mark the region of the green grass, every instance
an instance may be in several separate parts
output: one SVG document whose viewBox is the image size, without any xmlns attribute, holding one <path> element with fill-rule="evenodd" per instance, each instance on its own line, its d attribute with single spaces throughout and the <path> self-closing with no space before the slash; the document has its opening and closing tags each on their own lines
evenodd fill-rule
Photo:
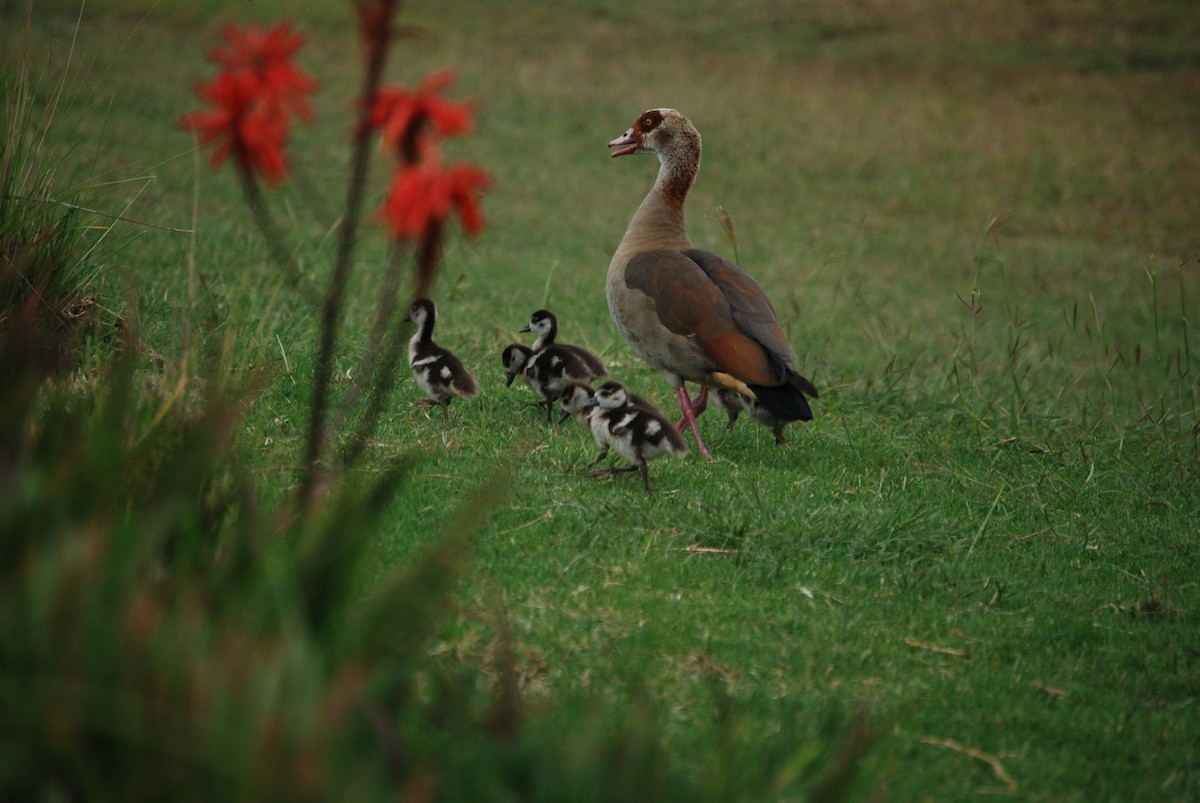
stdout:
<svg viewBox="0 0 1200 803">
<path fill-rule="evenodd" d="M 462 501 L 512 460 L 509 492 L 474 540 L 455 615 L 431 641 L 435 664 L 495 692 L 511 659 L 524 705 L 549 717 L 538 726 L 572 732 L 577 709 L 555 705 L 589 696 L 660 725 L 675 773 L 705 779 L 722 737 L 745 763 L 799 764 L 830 723 L 863 706 L 879 736 L 867 756 L 865 786 L 898 799 L 965 799 L 992 792 L 1042 800 L 1192 799 L 1200 795 L 1198 565 L 1197 339 L 1192 329 L 1200 293 L 1200 67 L 1196 16 L 1188 3 L 1054 3 L 995 11 L 980 3 L 775 5 L 743 3 L 659 13 L 625 3 L 475 3 L 412 3 L 404 15 L 433 34 L 402 45 L 392 78 L 409 82 L 442 65 L 458 70 L 456 94 L 477 99 L 477 131 L 451 148 L 494 173 L 485 234 L 449 247 L 438 284 L 439 340 L 465 356 L 484 386 L 478 400 L 452 406 L 450 422 L 410 405 L 420 391 L 403 381 L 359 473 L 365 486 L 401 454 L 424 458 L 382 513 L 357 590 L 361 596 L 435 544 Z M 318 315 L 287 290 L 244 211 L 233 175 L 201 169 L 177 123 L 223 20 L 292 13 L 290 4 L 231 4 L 227 17 L 198 2 L 164 7 L 108 0 L 86 5 L 71 63 L 73 133 L 87 132 L 63 170 L 113 211 L 164 226 L 196 230 L 195 247 L 186 233 L 127 225 L 136 241 L 107 255 L 104 270 L 148 344 L 174 365 L 181 357 L 189 257 L 196 261 L 204 335 L 240 375 L 267 377 L 234 438 L 241 465 L 278 499 L 297 481 Z M 733 256 L 712 208 L 721 204 L 735 219 L 740 259 L 771 294 L 802 369 L 823 390 L 812 425 L 789 427 L 790 446 L 775 448 L 769 431 L 744 420 L 730 433 L 713 413 L 701 420 L 714 459 L 652 463 L 653 497 L 630 476 L 597 482 L 582 472 L 594 445 L 578 426 L 547 427 L 523 389 L 505 389 L 497 353 L 538 306 L 557 311 L 565 338 L 602 352 L 616 378 L 672 407 L 669 389 L 618 340 L 603 300 L 604 267 L 654 174 L 649 160 L 609 160 L 604 144 L 649 106 L 674 105 L 695 120 L 705 139 L 705 162 L 688 210 L 696 244 Z M 311 36 L 300 62 L 321 80 L 319 123 L 299 133 L 295 155 L 332 209 L 341 204 L 357 50 L 341 3 L 325 3 L 298 21 Z M 339 362 L 341 383 L 364 344 L 385 251 L 381 232 L 363 238 Z M 304 270 L 322 285 L 335 247 L 299 192 L 281 193 Z M 78 8 L 39 3 L 33 28 L 36 62 L 47 56 L 47 88 L 63 67 Z M 12 53 L 23 9 L 0 5 L 4 54 Z"/>
</svg>

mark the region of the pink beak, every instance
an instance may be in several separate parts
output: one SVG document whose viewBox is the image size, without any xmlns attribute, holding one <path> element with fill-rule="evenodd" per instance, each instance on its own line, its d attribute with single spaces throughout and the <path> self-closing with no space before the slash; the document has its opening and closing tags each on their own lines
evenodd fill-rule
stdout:
<svg viewBox="0 0 1200 803">
<path fill-rule="evenodd" d="M 609 148 L 619 147 L 621 150 L 614 151 L 610 156 L 615 157 L 632 154 L 637 152 L 639 148 L 638 140 L 635 138 L 632 126 L 624 134 L 608 143 Z"/>
</svg>

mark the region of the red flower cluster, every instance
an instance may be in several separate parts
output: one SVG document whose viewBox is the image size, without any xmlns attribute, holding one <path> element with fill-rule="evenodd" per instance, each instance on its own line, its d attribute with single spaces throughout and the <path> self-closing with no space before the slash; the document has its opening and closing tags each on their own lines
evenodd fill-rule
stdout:
<svg viewBox="0 0 1200 803">
<path fill-rule="evenodd" d="M 368 111 L 367 124 L 381 133 L 384 143 L 397 157 L 397 164 L 381 214 L 393 237 L 417 240 L 444 223 L 456 211 L 466 233 L 471 236 L 482 230 L 484 221 L 479 205 L 479 194 L 490 182 L 488 174 L 475 166 L 461 163 L 446 167 L 441 163 L 436 138 L 445 138 L 469 131 L 473 123 L 468 105 L 451 102 L 437 94 L 453 81 L 453 72 L 441 71 L 426 78 L 414 92 L 402 87 L 386 87 L 380 90 Z"/>
<path fill-rule="evenodd" d="M 210 109 L 185 113 L 179 124 L 196 132 L 202 145 L 216 144 L 211 162 L 216 167 L 231 155 L 244 177 L 259 175 L 276 185 L 287 175 L 288 162 L 285 150 L 292 117 L 308 120 L 314 116 L 309 97 L 317 84 L 291 61 L 305 40 L 287 21 L 270 29 L 226 27 L 224 44 L 211 51 L 209 59 L 223 68 L 210 83 L 197 86 L 196 94 L 211 105 Z M 386 148 L 396 157 L 396 169 L 380 213 L 393 237 L 420 240 L 437 229 L 456 212 L 467 235 L 477 234 L 485 226 L 478 197 L 490 180 L 484 171 L 469 164 L 442 165 L 438 142 L 471 130 L 474 121 L 468 105 L 447 100 L 441 93 L 455 80 L 452 71 L 441 71 L 427 77 L 415 90 L 397 86 L 380 88 L 365 109 L 365 129 L 359 137 L 378 130 Z M 356 0 L 363 35 L 370 46 L 385 46 L 396 0 Z"/>
<path fill-rule="evenodd" d="M 488 186 L 489 178 L 486 172 L 472 165 L 460 163 L 446 168 L 435 160 L 400 168 L 395 172 L 381 213 L 394 238 L 418 239 L 449 218 L 452 211 L 457 211 L 465 233 L 472 236 L 482 230 L 484 223 L 478 200 L 479 191 Z"/>
<path fill-rule="evenodd" d="M 406 161 L 416 161 L 420 155 L 424 130 L 427 126 L 437 135 L 444 138 L 471 131 L 473 123 L 468 106 L 451 102 L 435 94 L 454 81 L 453 71 L 445 70 L 436 73 L 425 79 L 414 93 L 403 87 L 386 87 L 380 90 L 369 112 L 368 125 L 379 130 L 386 146 Z"/>
<path fill-rule="evenodd" d="M 254 25 L 244 31 L 231 26 L 224 31 L 226 45 L 212 50 L 209 59 L 224 68 L 212 82 L 197 87 L 196 94 L 214 107 L 210 110 L 188 112 L 180 121 L 181 127 L 197 132 L 201 145 L 217 144 L 212 156 L 214 168 L 232 154 L 240 172 L 247 176 L 260 174 L 271 183 L 279 183 L 287 173 L 288 165 L 285 149 L 292 114 L 304 120 L 312 120 L 313 112 L 308 96 L 317 86 L 312 78 L 292 64 L 291 59 L 304 42 L 303 35 L 292 31 L 291 24 L 284 22 L 267 31 Z"/>
</svg>

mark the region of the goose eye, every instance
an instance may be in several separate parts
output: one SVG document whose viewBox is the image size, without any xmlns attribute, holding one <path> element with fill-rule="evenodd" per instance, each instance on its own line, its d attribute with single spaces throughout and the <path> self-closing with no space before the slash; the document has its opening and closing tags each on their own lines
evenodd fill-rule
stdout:
<svg viewBox="0 0 1200 803">
<path fill-rule="evenodd" d="M 653 129 L 655 125 L 655 121 L 650 117 L 645 117 L 642 121 L 642 129 L 645 131 L 649 131 Z"/>
</svg>

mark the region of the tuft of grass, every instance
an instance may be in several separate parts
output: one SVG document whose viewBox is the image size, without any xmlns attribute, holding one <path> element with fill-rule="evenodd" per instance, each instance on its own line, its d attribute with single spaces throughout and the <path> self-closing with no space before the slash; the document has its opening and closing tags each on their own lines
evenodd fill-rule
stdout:
<svg viewBox="0 0 1200 803">
<path fill-rule="evenodd" d="M 0 101 L 6 123 L 0 139 L 0 331 L 9 329 L 27 336 L 28 357 L 57 369 L 69 363 L 85 347 L 85 340 L 114 325 L 116 318 L 99 289 L 102 269 L 86 239 L 85 213 L 76 194 L 62 191 L 56 180 L 56 169 L 67 154 L 48 139 L 68 85 L 66 71 L 42 93 L 42 76 L 32 75 L 29 53 L 29 22 L 27 18 L 19 42 L 20 54 L 12 70 L 6 70 L 0 80 Z"/>
</svg>

